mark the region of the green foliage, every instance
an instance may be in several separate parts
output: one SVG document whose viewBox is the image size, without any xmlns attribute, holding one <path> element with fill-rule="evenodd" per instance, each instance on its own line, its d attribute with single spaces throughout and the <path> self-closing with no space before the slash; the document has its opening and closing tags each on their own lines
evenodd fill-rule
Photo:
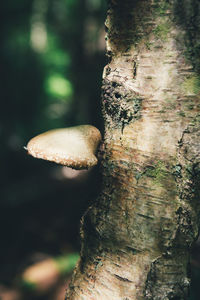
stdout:
<svg viewBox="0 0 200 300">
<path fill-rule="evenodd" d="M 37 285 L 36 284 L 29 281 L 23 280 L 20 282 L 20 287 L 21 285 L 22 289 L 30 291 L 33 291 L 37 289 Z"/>
<path fill-rule="evenodd" d="M 63 49 L 61 45 L 60 44 L 59 38 L 55 34 L 48 30 L 47 35 L 47 47 L 45 53 L 41 53 L 41 58 L 45 66 L 48 70 L 56 71 L 60 71 L 64 72 L 70 68 L 71 62 L 72 64 L 71 57 L 69 51 L 66 50 L 68 49 Z"/>
<path fill-rule="evenodd" d="M 47 93 L 50 97 L 53 97 L 58 98 L 65 101 L 69 99 L 69 97 L 71 97 L 73 93 L 73 90 L 72 85 L 69 80 L 66 79 L 66 78 L 59 74 L 52 74 L 47 77 L 45 83 L 45 89 Z"/>
<path fill-rule="evenodd" d="M 75 253 L 73 253 L 63 256 L 61 256 L 55 259 L 55 261 L 57 264 L 60 271 L 60 272 L 65 274 L 71 272 L 74 268 L 79 258 L 79 254 Z"/>
<path fill-rule="evenodd" d="M 13 30 L 13 31 L 6 41 L 5 46 L 8 51 L 16 56 L 20 55 L 20 53 L 25 53 L 29 47 L 29 40 L 30 38 L 28 30 L 20 28 L 15 30 Z"/>
<path fill-rule="evenodd" d="M 78 193 L 72 197 L 71 189 L 66 197 L 66 182 L 62 181 L 60 177 L 55 175 L 57 167 L 29 157 L 23 148 L 31 137 L 46 130 L 84 123 L 92 123 L 98 127 L 100 123 L 100 117 L 98 118 L 100 107 L 100 90 L 102 69 L 105 64 L 104 51 L 98 48 L 98 36 L 95 37 L 94 49 L 90 52 L 86 46 L 85 36 L 90 40 L 89 24 L 88 20 L 94 20 L 94 33 L 102 32 L 105 15 L 105 0 L 99 0 L 90 6 L 89 1 L 71 0 L 48 1 L 42 0 L 24 0 L 14 1 L 8 0 L 1 3 L 1 16 L 0 21 L 1 29 L 0 40 L 1 90 L 0 131 L 1 147 L 0 151 L 1 163 L 1 181 L 0 226 L 5 246 L 1 248 L 1 261 L 0 282 L 12 285 L 12 279 L 16 277 L 20 267 L 26 263 L 30 253 L 42 252 L 54 255 L 73 241 L 75 245 L 77 226 L 84 200 L 88 197 L 86 192 L 81 194 L 82 201 L 77 204 L 72 213 L 65 210 L 71 201 L 62 203 L 62 199 L 72 199 L 70 206 L 79 198 Z M 64 237 L 58 233 L 56 224 L 60 224 L 60 219 L 64 219 L 63 228 L 58 226 L 61 232 L 65 230 Z M 70 268 L 75 262 L 75 258 L 71 258 L 66 264 Z M 13 246 L 16 250 L 13 257 Z M 69 224 L 69 234 L 66 234 Z"/>
</svg>

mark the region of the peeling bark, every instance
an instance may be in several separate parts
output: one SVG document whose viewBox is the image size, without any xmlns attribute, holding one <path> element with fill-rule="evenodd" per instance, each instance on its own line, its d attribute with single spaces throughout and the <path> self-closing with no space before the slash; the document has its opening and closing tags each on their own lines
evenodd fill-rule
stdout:
<svg viewBox="0 0 200 300">
<path fill-rule="evenodd" d="M 198 46 L 200 39 L 197 32 L 200 13 L 198 1 L 186 0 L 182 1 L 150 0 L 131 1 L 110 0 L 106 24 L 107 53 L 109 61 L 104 70 L 102 89 L 102 107 L 105 125 L 104 140 L 100 152 L 103 181 L 102 191 L 98 198 L 83 216 L 81 223 L 81 236 L 82 240 L 81 259 L 73 275 L 71 285 L 66 295 L 66 299 L 74 300 L 87 299 L 133 300 L 146 299 L 187 299 L 190 282 L 189 273 L 189 251 L 198 234 L 199 224 L 199 207 L 200 149 L 199 145 L 200 129 L 200 84 L 198 55 L 200 51 Z M 192 43 L 192 51 L 187 46 Z M 192 24 L 188 30 L 187 24 Z M 185 15 L 185 21 L 181 18 Z"/>
</svg>

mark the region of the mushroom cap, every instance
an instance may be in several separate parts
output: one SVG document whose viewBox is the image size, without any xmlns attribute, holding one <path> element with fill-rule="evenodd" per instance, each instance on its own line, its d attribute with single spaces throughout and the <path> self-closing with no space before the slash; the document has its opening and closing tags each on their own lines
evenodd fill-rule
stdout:
<svg viewBox="0 0 200 300">
<path fill-rule="evenodd" d="M 96 165 L 98 161 L 95 155 L 98 146 L 101 140 L 101 134 L 99 130 L 95 127 L 90 125 L 82 125 L 78 126 L 60 129 L 51 130 L 37 136 L 33 138 L 28 142 L 27 147 L 28 153 L 34 157 L 50 161 L 76 169 L 87 169 L 91 167 Z"/>
</svg>

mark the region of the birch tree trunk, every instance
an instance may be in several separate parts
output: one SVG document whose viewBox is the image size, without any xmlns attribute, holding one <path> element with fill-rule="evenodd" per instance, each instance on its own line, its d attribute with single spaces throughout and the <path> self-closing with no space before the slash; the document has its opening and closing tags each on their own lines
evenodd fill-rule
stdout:
<svg viewBox="0 0 200 300">
<path fill-rule="evenodd" d="M 200 2 L 193 0 L 137 0 L 110 0 L 106 23 L 108 63 L 103 72 L 102 103 L 105 126 L 104 139 L 100 153 L 103 180 L 102 193 L 84 215 L 81 227 L 82 246 L 80 262 L 75 272 L 65 299 L 74 300 L 94 300 L 187 299 L 190 282 L 188 273 L 190 249 L 198 234 L 199 222 L 199 188 L 200 170 L 199 166 L 200 152 L 199 142 L 200 132 L 200 79 L 199 75 L 200 67 Z"/>
</svg>

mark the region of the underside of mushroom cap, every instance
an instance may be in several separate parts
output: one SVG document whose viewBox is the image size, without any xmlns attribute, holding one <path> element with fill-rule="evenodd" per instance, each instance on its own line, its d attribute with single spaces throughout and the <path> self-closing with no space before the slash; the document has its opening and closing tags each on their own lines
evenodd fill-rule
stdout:
<svg viewBox="0 0 200 300">
<path fill-rule="evenodd" d="M 82 125 L 78 126 L 60 129 L 51 130 L 39 135 L 35 137 L 30 140 L 27 146 L 28 153 L 34 157 L 50 161 L 76 169 L 87 169 L 96 165 L 98 160 L 95 155 L 98 146 L 101 140 L 101 134 L 97 128 L 93 126 L 89 125 Z"/>
</svg>

